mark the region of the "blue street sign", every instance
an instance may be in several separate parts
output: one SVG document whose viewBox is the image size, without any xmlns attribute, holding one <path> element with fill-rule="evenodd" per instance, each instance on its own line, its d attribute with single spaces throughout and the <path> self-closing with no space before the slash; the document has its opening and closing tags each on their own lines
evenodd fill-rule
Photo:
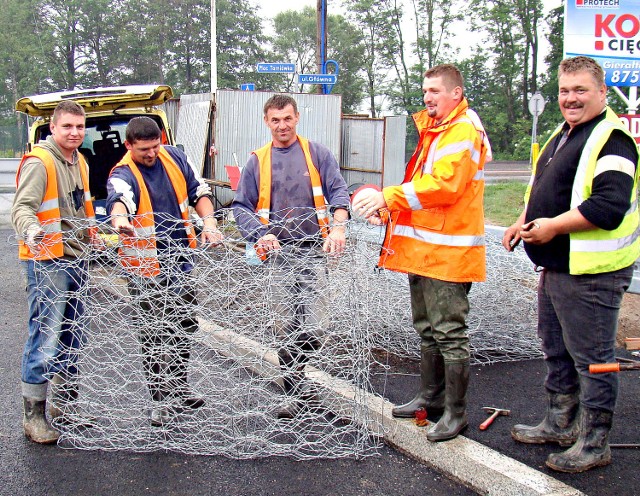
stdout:
<svg viewBox="0 0 640 496">
<path fill-rule="evenodd" d="M 298 74 L 298 84 L 336 84 L 337 80 L 337 76 L 334 74 Z"/>
<path fill-rule="evenodd" d="M 240 89 L 243 91 L 254 91 L 255 89 L 255 84 L 253 83 L 245 83 L 240 85 Z"/>
<path fill-rule="evenodd" d="M 257 63 L 257 73 L 295 73 L 295 64 L 291 63 Z"/>
</svg>

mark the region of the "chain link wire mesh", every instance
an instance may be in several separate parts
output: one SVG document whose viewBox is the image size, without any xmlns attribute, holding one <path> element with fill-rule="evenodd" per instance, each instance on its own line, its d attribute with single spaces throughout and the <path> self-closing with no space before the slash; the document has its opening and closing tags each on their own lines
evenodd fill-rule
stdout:
<svg viewBox="0 0 640 496">
<path fill-rule="evenodd" d="M 292 242 L 264 261 L 247 249 L 232 220 L 220 223 L 226 240 L 216 247 L 189 249 L 168 229 L 158 252 L 161 275 L 153 279 L 127 273 L 121 266 L 118 251 L 123 241 L 105 225 L 102 229 L 109 245 L 105 250 L 87 249 L 82 257 L 89 265 L 86 287 L 81 291 L 85 312 L 83 319 L 84 344 L 77 361 L 78 376 L 64 379 L 77 395 L 54 394 L 54 399 L 63 414 L 54 424 L 62 430 L 60 445 L 84 449 L 148 451 L 163 450 L 238 458 L 285 456 L 300 459 L 323 457 L 364 457 L 377 453 L 383 427 L 368 405 L 375 394 L 371 374 L 394 372 L 379 358 L 381 350 L 408 359 L 418 359 L 419 344 L 411 323 L 407 276 L 375 268 L 383 232 L 357 220 L 349 221 L 346 251 L 338 258 L 321 253 L 322 240 L 305 238 Z M 497 237 L 488 234 L 489 281 L 473 286 L 469 329 L 474 363 L 515 360 L 540 356 L 535 331 L 535 274 L 522 254 L 504 252 Z M 80 238 L 84 224 L 64 235 Z M 291 418 L 281 418 L 282 409 L 295 412 Z M 229 211 L 220 211 L 221 219 L 232 219 Z"/>
</svg>

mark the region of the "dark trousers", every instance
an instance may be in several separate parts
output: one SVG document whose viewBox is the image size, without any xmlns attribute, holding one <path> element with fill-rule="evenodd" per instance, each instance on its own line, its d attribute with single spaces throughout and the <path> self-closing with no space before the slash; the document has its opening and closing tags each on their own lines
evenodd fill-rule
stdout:
<svg viewBox="0 0 640 496">
<path fill-rule="evenodd" d="M 195 290 L 190 285 L 185 287 L 183 277 L 179 284 L 169 279 L 158 281 L 137 278 L 129 280 L 129 290 L 136 313 L 135 320 L 139 334 L 145 378 L 153 401 L 162 401 L 188 390 L 188 366 L 190 357 L 192 336 L 198 329 L 198 323 L 195 315 L 196 299 Z"/>
<path fill-rule="evenodd" d="M 421 347 L 423 351 L 440 352 L 448 363 L 463 363 L 468 361 L 470 357 L 470 352 L 466 321 L 469 309 L 468 293 L 471 287 L 471 283 L 460 283 L 448 282 L 409 273 L 409 280 L 413 326 L 421 339 Z"/>
<path fill-rule="evenodd" d="M 629 286 L 633 275 L 633 266 L 613 272 L 589 275 L 574 275 L 546 270 L 541 273 L 538 289 L 538 334 L 541 340 L 547 368 L 545 387 L 551 393 L 569 394 L 581 390 L 581 403 L 586 407 L 613 412 L 618 392 L 618 377 L 616 373 L 600 374 L 590 374 L 588 368 L 591 363 L 615 362 L 615 344 L 619 311 L 624 293 Z"/>
</svg>

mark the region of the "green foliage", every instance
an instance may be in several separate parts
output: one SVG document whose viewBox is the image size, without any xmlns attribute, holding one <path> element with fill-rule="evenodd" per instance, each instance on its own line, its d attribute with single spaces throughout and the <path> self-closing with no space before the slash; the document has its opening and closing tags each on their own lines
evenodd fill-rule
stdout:
<svg viewBox="0 0 640 496">
<path fill-rule="evenodd" d="M 540 90 L 548 103 L 537 124 L 541 143 L 562 118 L 557 107 L 557 66 L 562 56 L 563 8 L 559 7 L 541 19 L 541 0 L 481 0 L 440 2 L 436 0 L 343 0 L 340 10 L 345 15 L 327 15 L 327 58 L 340 62 L 340 73 L 333 93 L 342 95 L 343 113 L 362 112 L 364 108 L 374 117 L 386 112 L 413 114 L 422 109 L 422 76 L 426 68 L 446 61 L 458 64 L 466 78 L 465 91 L 471 105 L 483 119 L 498 159 L 528 159 L 532 121 L 526 105 L 533 91 Z M 172 85 L 177 94 L 207 92 L 210 87 L 210 2 L 189 0 L 0 0 L 3 12 L 0 22 L 0 76 L 5 84 L 0 86 L 0 126 L 18 126 L 18 136 L 26 133 L 25 120 L 13 111 L 14 102 L 22 96 L 63 89 L 125 84 L 164 83 Z M 270 20 L 261 18 L 253 0 L 217 0 L 217 36 L 218 88 L 238 88 L 241 83 L 254 82 L 258 89 L 281 91 L 316 91 L 314 86 L 299 87 L 293 74 L 255 74 L 257 62 L 295 62 L 299 72 L 316 72 L 316 10 L 312 8 L 278 13 L 273 20 L 273 37 L 265 36 L 263 24 Z M 545 60 L 549 70 L 536 67 L 540 32 L 547 32 L 550 51 Z M 466 37 L 481 40 L 467 58 L 461 58 L 451 45 Z M 412 121 L 408 119 L 407 155 L 414 150 L 416 139 Z M 618 97 L 610 96 L 611 105 L 624 112 Z"/>
<path fill-rule="evenodd" d="M 509 226 L 514 223 L 522 212 L 524 205 L 524 196 L 526 188 L 526 184 L 515 182 L 504 182 L 485 186 L 484 199 L 485 220 L 489 224 L 504 226 Z"/>
</svg>

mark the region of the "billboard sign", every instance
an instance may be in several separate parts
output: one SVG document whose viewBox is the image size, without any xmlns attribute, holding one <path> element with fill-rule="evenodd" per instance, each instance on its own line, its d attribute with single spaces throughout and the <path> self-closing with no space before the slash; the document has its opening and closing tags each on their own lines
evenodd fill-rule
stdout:
<svg viewBox="0 0 640 496">
<path fill-rule="evenodd" d="M 564 44 L 564 58 L 584 55 L 594 58 L 604 68 L 606 76 L 605 82 L 609 86 L 640 86 L 640 0 L 566 0 L 565 5 Z"/>
<path fill-rule="evenodd" d="M 624 126 L 630 131 L 636 142 L 636 143 L 640 144 L 640 115 L 634 114 L 623 114 L 619 116 Z"/>
</svg>

